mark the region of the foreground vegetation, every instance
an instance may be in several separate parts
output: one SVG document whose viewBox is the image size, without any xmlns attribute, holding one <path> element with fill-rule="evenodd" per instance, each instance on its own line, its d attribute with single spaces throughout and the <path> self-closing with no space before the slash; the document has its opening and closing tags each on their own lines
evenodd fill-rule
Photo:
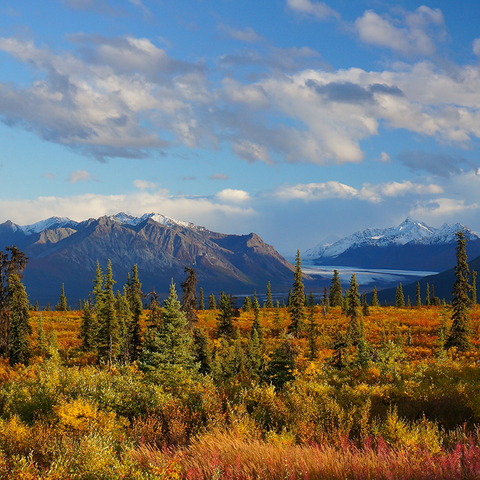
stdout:
<svg viewBox="0 0 480 480">
<path fill-rule="evenodd" d="M 325 313 L 319 305 L 312 309 L 318 330 L 315 340 L 315 358 L 311 359 L 308 338 L 288 336 L 294 360 L 293 377 L 278 388 L 261 376 L 253 379 L 248 354 L 255 311 L 243 312 L 234 320 L 235 338 L 228 343 L 217 336 L 219 310 L 199 310 L 197 326 L 211 338 L 212 370 L 206 375 L 194 370 L 180 369 L 173 376 L 168 370 L 142 371 L 140 363 L 97 363 L 96 355 L 82 350 L 79 335 L 82 312 L 32 312 L 31 344 L 35 347 L 29 366 L 2 364 L 0 370 L 0 475 L 4 478 L 189 478 L 193 479 L 214 478 L 296 478 L 480 478 L 480 384 L 478 336 L 478 306 L 471 312 L 473 347 L 466 353 L 443 349 L 437 333 L 449 323 L 448 307 L 395 308 L 370 307 L 370 315 L 363 318 L 364 335 L 372 349 L 366 361 L 359 361 L 358 347 L 345 347 L 343 368 L 334 367 L 338 331 L 347 331 L 349 320 L 338 306 Z M 286 340 L 282 332 L 289 327 L 290 315 L 287 309 L 264 308 L 258 312 L 264 340 L 262 352 L 266 372 L 276 347 Z M 151 313 L 142 312 L 141 329 L 146 331 Z M 46 348 L 41 345 L 43 335 L 48 339 Z"/>
<path fill-rule="evenodd" d="M 320 305 L 304 295 L 299 254 L 288 307 L 273 306 L 269 284 L 265 304 L 261 308 L 256 296 L 245 298 L 241 312 L 227 295 L 210 296 L 208 310 L 204 310 L 203 291 L 197 304 L 195 272 L 187 267 L 181 303 L 173 284 L 162 308 L 152 291 L 148 311 L 142 308 L 141 284 L 135 267 L 122 292 L 113 293 L 114 278 L 110 265 L 105 275 L 98 266 L 92 296 L 81 311 L 69 311 L 63 288 L 57 312 L 30 310 L 21 280 L 20 255 L 14 250 L 2 269 L 6 277 L 0 322 L 5 334 L 2 345 L 4 357 L 0 362 L 0 478 L 63 479 L 392 479 L 421 479 L 480 478 L 480 381 L 479 308 L 476 304 L 476 292 L 468 283 L 469 272 L 460 233 L 453 301 L 451 307 L 438 301 L 422 307 L 419 293 L 415 307 L 406 306 L 399 286 L 397 307 L 380 307 L 373 296 L 372 305 L 360 300 L 355 274 L 345 292 L 335 276 Z"/>
</svg>

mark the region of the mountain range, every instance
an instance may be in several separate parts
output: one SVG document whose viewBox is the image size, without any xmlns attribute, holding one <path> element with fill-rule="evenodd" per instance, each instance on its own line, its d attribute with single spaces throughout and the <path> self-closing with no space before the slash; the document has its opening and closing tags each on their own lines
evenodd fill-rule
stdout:
<svg viewBox="0 0 480 480">
<path fill-rule="evenodd" d="M 380 228 L 370 228 L 332 242 L 323 242 L 305 252 L 302 256 L 304 260 L 317 265 L 341 265 L 364 268 L 380 268 L 441 271 L 452 268 L 455 263 L 455 246 L 456 242 L 455 233 L 462 229 L 469 241 L 468 248 L 470 257 L 480 256 L 480 237 L 466 227 L 458 223 L 453 225 L 445 224 L 439 228 L 434 228 L 408 217 L 398 227 Z"/>
<path fill-rule="evenodd" d="M 206 296 L 223 290 L 230 293 L 253 293 L 254 288 L 265 290 L 268 281 L 272 282 L 272 289 L 286 290 L 292 284 L 294 267 L 289 263 L 271 246 L 254 233 L 246 235 L 232 235 L 213 232 L 203 227 L 173 219 L 164 215 L 151 213 L 136 217 L 123 213 L 77 222 L 67 218 L 53 217 L 31 225 L 20 226 L 8 221 L 0 225 L 0 245 L 15 245 L 30 258 L 24 273 L 24 282 L 32 304 L 38 300 L 40 305 L 57 303 L 63 282 L 69 303 L 85 298 L 91 290 L 97 261 L 104 270 L 110 258 L 115 279 L 120 290 L 133 266 L 137 265 L 144 293 L 155 288 L 157 293 L 167 295 L 169 286 L 172 280 L 180 290 L 180 284 L 185 278 L 184 267 L 189 266 L 196 271 L 199 286 L 203 287 Z"/>
</svg>

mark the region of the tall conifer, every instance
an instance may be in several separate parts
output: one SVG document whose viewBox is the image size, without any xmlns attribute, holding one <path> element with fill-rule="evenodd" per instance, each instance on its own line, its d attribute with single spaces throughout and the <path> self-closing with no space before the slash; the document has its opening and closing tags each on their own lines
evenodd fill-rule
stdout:
<svg viewBox="0 0 480 480">
<path fill-rule="evenodd" d="M 304 318 L 304 305 L 305 301 L 304 286 L 302 282 L 302 276 L 300 252 L 301 251 L 297 250 L 295 271 L 294 276 L 293 290 L 292 294 L 291 303 L 289 310 L 291 322 L 288 328 L 289 333 L 292 333 L 295 337 L 299 337 L 301 331 Z"/>
</svg>

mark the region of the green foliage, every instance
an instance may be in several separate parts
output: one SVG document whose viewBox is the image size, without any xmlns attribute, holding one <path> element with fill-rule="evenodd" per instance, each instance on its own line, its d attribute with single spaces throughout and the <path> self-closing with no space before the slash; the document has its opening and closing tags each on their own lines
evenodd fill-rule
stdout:
<svg viewBox="0 0 480 480">
<path fill-rule="evenodd" d="M 200 287 L 199 292 L 198 310 L 202 311 L 205 309 L 204 298 L 204 292 L 202 287 Z"/>
<path fill-rule="evenodd" d="M 85 351 L 90 351 L 94 349 L 96 345 L 96 335 L 97 327 L 93 317 L 91 313 L 90 307 L 88 302 L 84 302 L 83 310 L 83 314 L 81 318 L 80 329 L 79 336 L 82 342 L 82 349 Z"/>
<path fill-rule="evenodd" d="M 342 286 L 341 285 L 338 271 L 334 269 L 334 274 L 333 276 L 329 294 L 329 303 L 331 307 L 335 307 L 342 306 L 343 302 Z"/>
<path fill-rule="evenodd" d="M 181 305 L 177 298 L 175 287 L 172 283 L 170 290 L 169 297 L 165 300 L 164 305 L 161 326 L 155 329 L 151 329 L 151 336 L 147 340 L 140 359 L 140 364 L 143 371 L 148 372 L 157 371 L 163 375 L 175 375 L 180 373 L 180 371 L 193 371 L 195 368 L 194 358 L 191 350 L 192 341 L 192 337 L 187 328 L 187 321 L 185 313 L 181 309 Z"/>
<path fill-rule="evenodd" d="M 215 295 L 213 294 L 212 293 L 209 297 L 209 301 L 208 306 L 209 310 L 215 310 L 217 308 L 216 305 Z"/>
<path fill-rule="evenodd" d="M 456 233 L 457 243 L 456 254 L 457 263 L 455 267 L 455 274 L 456 280 L 453 287 L 452 314 L 452 324 L 446 344 L 446 348 L 456 347 L 459 351 L 464 351 L 470 349 L 470 326 L 469 313 L 471 302 L 469 298 L 469 294 L 471 287 L 468 282 L 468 278 L 470 274 L 469 267 L 467 262 L 466 247 L 467 239 L 461 230 Z"/>
<path fill-rule="evenodd" d="M 193 344 L 192 346 L 194 361 L 199 367 L 199 373 L 204 374 L 209 374 L 212 369 L 212 352 L 211 343 L 209 338 L 205 330 L 198 327 L 193 328 Z"/>
<path fill-rule="evenodd" d="M 276 389 L 281 390 L 286 384 L 294 379 L 293 373 L 295 364 L 292 340 L 283 332 L 276 347 L 275 348 L 272 354 L 270 362 L 268 364 L 265 375 L 268 380 Z"/>
<path fill-rule="evenodd" d="M 378 300 L 377 288 L 375 285 L 372 292 L 371 306 L 374 307 L 379 307 L 380 305 L 379 301 Z"/>
<path fill-rule="evenodd" d="M 304 307 L 305 299 L 304 286 L 302 282 L 302 276 L 300 252 L 301 251 L 297 250 L 294 279 L 293 290 L 289 307 L 290 317 L 290 323 L 287 330 L 296 337 L 299 337 L 303 327 L 304 315 Z"/>
<path fill-rule="evenodd" d="M 232 339 L 234 334 L 233 319 L 234 314 L 231 302 L 228 296 L 223 292 L 221 292 L 218 308 L 219 308 L 219 313 L 217 317 L 217 336 L 218 338 L 222 337 L 228 339 Z"/>
<path fill-rule="evenodd" d="M 252 307 L 252 303 L 250 298 L 247 294 L 247 296 L 245 296 L 244 301 L 242 307 L 242 311 L 244 312 L 248 312 L 250 311 Z"/>
<path fill-rule="evenodd" d="M 61 294 L 59 299 L 59 303 L 55 306 L 55 310 L 58 311 L 62 311 L 64 312 L 68 310 L 67 298 L 66 297 L 65 292 L 64 285 L 62 282 Z"/>
<path fill-rule="evenodd" d="M 29 336 L 32 332 L 30 321 L 29 303 L 25 289 L 16 272 L 9 275 L 7 284 L 8 294 L 8 307 L 10 319 L 10 342 L 9 359 L 11 364 L 22 363 L 27 364 L 30 354 Z"/>
<path fill-rule="evenodd" d="M 184 282 L 181 283 L 181 287 L 183 291 L 183 294 L 181 302 L 182 308 L 186 315 L 187 320 L 190 326 L 197 322 L 198 322 L 198 318 L 194 311 L 197 307 L 197 302 L 196 289 L 197 279 L 195 271 L 189 267 L 185 266 L 185 271 L 188 275 Z"/>
<path fill-rule="evenodd" d="M 347 341 L 353 345 L 357 345 L 360 338 L 360 329 L 358 321 L 360 305 L 360 299 L 358 291 L 358 284 L 356 280 L 356 276 L 354 273 L 351 278 L 350 285 L 348 292 L 348 296 L 346 295 L 348 299 L 348 303 L 346 309 L 346 314 L 350 319 L 349 324 L 347 330 Z"/>
<path fill-rule="evenodd" d="M 416 287 L 416 307 L 420 307 L 422 306 L 421 295 L 420 288 L 420 284 L 421 283 L 417 282 Z"/>
<path fill-rule="evenodd" d="M 140 321 L 143 310 L 141 285 L 138 275 L 138 270 L 137 265 L 134 265 L 132 269 L 132 276 L 130 281 L 130 275 L 127 280 L 126 291 L 125 293 L 129 303 L 129 312 L 128 312 L 125 306 L 123 314 L 125 317 L 125 332 L 127 337 L 124 341 L 126 348 L 125 353 L 133 362 L 139 358 L 143 347 L 143 342 Z M 129 313 L 132 315 L 130 321 L 128 321 Z"/>
<path fill-rule="evenodd" d="M 271 287 L 270 280 L 267 284 L 267 296 L 265 304 L 266 308 L 273 308 L 273 303 L 272 298 Z"/>
<path fill-rule="evenodd" d="M 404 297 L 402 284 L 400 283 L 396 288 L 395 305 L 397 308 L 401 308 L 405 307 L 405 301 Z"/>
</svg>

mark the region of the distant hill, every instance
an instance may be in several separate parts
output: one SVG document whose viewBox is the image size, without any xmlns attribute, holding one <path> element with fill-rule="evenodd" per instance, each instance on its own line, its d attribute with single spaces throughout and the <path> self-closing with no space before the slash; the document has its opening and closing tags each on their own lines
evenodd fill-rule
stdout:
<svg viewBox="0 0 480 480">
<path fill-rule="evenodd" d="M 303 258 L 317 265 L 346 266 L 365 268 L 373 268 L 441 271 L 453 267 L 455 263 L 455 232 L 462 229 L 469 241 L 469 256 L 475 257 L 480 255 L 480 237 L 464 226 L 458 223 L 454 225 L 445 224 L 437 229 L 430 227 L 423 223 L 408 218 L 398 226 L 383 229 L 377 228 L 370 228 L 356 233 L 331 243 L 323 243 L 303 253 Z"/>
<path fill-rule="evenodd" d="M 116 215 L 76 222 L 66 218 L 53 217 L 29 226 L 20 226 L 8 221 L 0 225 L 0 246 L 16 245 L 30 257 L 23 279 L 31 302 L 39 301 L 40 305 L 58 303 L 62 282 L 70 305 L 74 306 L 91 291 L 97 259 L 104 270 L 109 258 L 112 262 L 114 277 L 120 290 L 133 266 L 137 264 L 144 293 L 155 287 L 157 293 L 168 293 L 168 286 L 173 280 L 180 291 L 180 284 L 185 278 L 184 267 L 188 266 L 195 269 L 199 281 L 198 286 L 203 287 L 206 296 L 224 290 L 230 293 L 252 293 L 254 288 L 265 290 L 267 282 L 271 282 L 273 290 L 285 291 L 292 284 L 294 267 L 256 234 L 240 235 L 231 235 L 214 232 L 191 223 L 183 222 L 158 214 L 145 214 L 140 218 L 121 213 Z"/>
</svg>

